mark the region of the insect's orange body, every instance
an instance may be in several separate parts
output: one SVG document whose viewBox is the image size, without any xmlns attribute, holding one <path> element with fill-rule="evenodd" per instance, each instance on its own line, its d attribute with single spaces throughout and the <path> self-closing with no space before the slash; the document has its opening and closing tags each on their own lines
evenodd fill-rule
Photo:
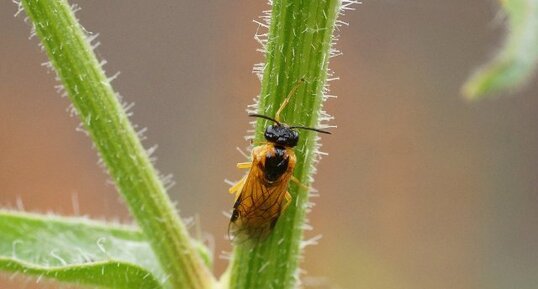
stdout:
<svg viewBox="0 0 538 289">
<path fill-rule="evenodd" d="M 274 119 L 265 115 L 251 114 L 249 116 L 264 118 L 272 121 L 276 124 L 266 127 L 264 135 L 267 142 L 253 148 L 251 162 L 237 164 L 238 168 L 249 169 L 249 173 L 229 189 L 230 193 L 234 193 L 236 197 L 230 222 L 230 232 L 235 240 L 251 239 L 256 240 L 264 239 L 271 232 L 283 211 L 288 207 L 291 202 L 292 198 L 288 191 L 290 179 L 303 187 L 305 186 L 292 176 L 297 161 L 293 149 L 298 143 L 299 135 L 295 128 L 311 130 L 324 133 L 328 132 L 312 128 L 297 126 L 289 126 L 280 122 L 279 116 L 293 94 L 304 80 L 300 81 L 291 91 L 277 112 Z"/>
</svg>

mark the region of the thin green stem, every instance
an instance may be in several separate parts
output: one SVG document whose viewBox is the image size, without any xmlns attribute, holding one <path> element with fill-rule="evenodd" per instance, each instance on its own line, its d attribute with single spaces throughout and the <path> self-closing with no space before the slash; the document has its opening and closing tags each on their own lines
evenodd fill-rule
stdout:
<svg viewBox="0 0 538 289">
<path fill-rule="evenodd" d="M 210 288 L 213 279 L 191 243 L 185 226 L 181 221 L 166 193 L 165 189 L 125 112 L 117 98 L 91 47 L 88 39 L 77 21 L 66 0 L 22 0 L 23 8 L 33 23 L 37 33 L 84 126 L 89 133 L 102 158 L 135 219 L 147 237 L 164 271 L 168 276 L 168 283 L 173 288 Z"/>
<path fill-rule="evenodd" d="M 266 55 L 266 65 L 263 72 L 262 86 L 259 103 L 258 113 L 270 116 L 274 116 L 281 103 L 297 81 L 304 77 L 306 83 L 300 87 L 281 116 L 283 122 L 291 125 L 318 126 L 321 113 L 323 90 L 327 77 L 327 71 L 333 33 L 341 2 L 337 0 L 310 1 L 306 0 L 276 0 L 273 4 Z M 309 192 L 292 183 L 288 189 L 293 198 L 292 203 L 280 218 L 274 230 L 267 239 L 255 245 L 249 243 L 239 244 L 235 248 L 230 269 L 225 276 L 229 278 L 229 288 L 239 289 L 256 288 L 293 288 L 298 278 L 298 264 L 302 246 L 303 230 L 308 204 Z M 295 150 L 298 159 L 294 174 L 303 184 L 310 184 L 317 155 L 317 133 L 309 131 L 300 131 L 300 140 Z M 269 124 L 267 120 L 259 119 L 256 125 L 256 141 L 262 141 L 264 128 Z"/>
</svg>

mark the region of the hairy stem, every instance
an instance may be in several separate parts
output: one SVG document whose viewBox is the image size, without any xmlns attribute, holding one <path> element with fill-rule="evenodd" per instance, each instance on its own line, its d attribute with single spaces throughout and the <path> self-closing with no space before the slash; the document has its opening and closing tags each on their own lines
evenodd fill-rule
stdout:
<svg viewBox="0 0 538 289">
<path fill-rule="evenodd" d="M 190 241 L 186 228 L 179 218 L 154 167 L 151 162 L 125 112 L 115 94 L 91 47 L 90 42 L 75 17 L 66 0 L 22 0 L 23 8 L 33 23 L 37 33 L 84 126 L 89 133 L 102 158 L 135 219 L 147 237 L 164 271 L 168 276 L 168 282 L 172 288 L 208 288 L 212 282 L 212 278 Z"/>
<path fill-rule="evenodd" d="M 281 116 L 282 121 L 291 125 L 302 125 L 312 127 L 317 127 L 321 118 L 330 118 L 322 113 L 323 90 L 327 79 L 328 61 L 331 54 L 332 34 L 341 4 L 339 0 L 308 1 L 304 0 L 278 0 L 273 3 L 270 21 L 268 41 L 266 48 L 266 64 L 263 69 L 263 77 L 258 109 L 258 113 L 273 116 L 290 90 L 302 77 L 306 81 L 298 90 Z M 274 230 L 267 239 L 256 245 L 246 243 L 235 246 L 231 266 L 225 276 L 229 278 L 229 288 L 240 289 L 245 288 L 293 288 L 298 278 L 298 266 L 309 195 L 309 191 L 291 183 L 289 191 L 293 198 L 292 203 L 280 218 Z M 310 185 L 317 155 L 317 133 L 310 131 L 300 131 L 300 140 L 295 150 L 297 155 L 297 165 L 293 175 L 304 184 Z M 263 132 L 269 121 L 261 119 L 256 122 L 256 141 L 263 141 Z"/>
</svg>

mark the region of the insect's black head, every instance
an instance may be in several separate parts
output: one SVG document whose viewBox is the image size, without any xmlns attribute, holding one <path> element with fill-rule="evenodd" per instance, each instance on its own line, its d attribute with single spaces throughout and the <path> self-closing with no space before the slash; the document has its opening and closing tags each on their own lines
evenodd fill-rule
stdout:
<svg viewBox="0 0 538 289">
<path fill-rule="evenodd" d="M 270 142 L 279 145 L 286 147 L 294 147 L 297 145 L 299 138 L 298 132 L 287 126 L 283 124 L 277 124 L 273 125 L 269 125 L 266 129 L 264 135 L 265 139 Z"/>
</svg>

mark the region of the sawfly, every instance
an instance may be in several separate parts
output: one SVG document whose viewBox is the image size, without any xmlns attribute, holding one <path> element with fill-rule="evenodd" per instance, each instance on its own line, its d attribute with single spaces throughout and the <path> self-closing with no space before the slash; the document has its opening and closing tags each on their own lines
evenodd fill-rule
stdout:
<svg viewBox="0 0 538 289">
<path fill-rule="evenodd" d="M 298 144 L 299 136 L 297 129 L 309 130 L 321 133 L 330 134 L 329 132 L 314 128 L 299 126 L 290 126 L 280 121 L 280 115 L 304 80 L 302 78 L 291 90 L 277 111 L 274 118 L 259 114 L 249 114 L 250 117 L 260 118 L 272 121 L 272 125 L 267 126 L 264 133 L 265 142 L 253 148 L 250 162 L 238 163 L 237 167 L 241 169 L 249 169 L 248 173 L 229 189 L 229 193 L 236 195 L 228 230 L 229 238 L 235 242 L 247 240 L 259 241 L 265 239 L 275 226 L 282 213 L 291 203 L 292 197 L 288 191 L 288 187 L 290 180 L 305 188 L 293 175 L 297 159 L 293 149 Z"/>
</svg>

